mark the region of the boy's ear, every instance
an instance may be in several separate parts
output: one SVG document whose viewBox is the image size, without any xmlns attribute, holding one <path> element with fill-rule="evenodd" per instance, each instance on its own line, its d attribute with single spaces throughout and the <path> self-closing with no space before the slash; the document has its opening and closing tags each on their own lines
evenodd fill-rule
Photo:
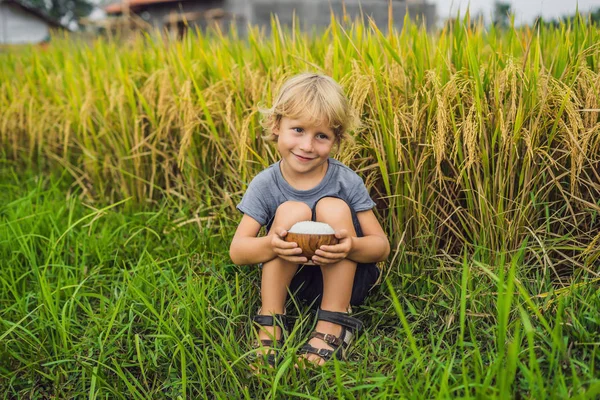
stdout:
<svg viewBox="0 0 600 400">
<path fill-rule="evenodd" d="M 272 132 L 275 136 L 279 136 L 280 133 L 281 121 L 282 116 L 277 116 L 275 119 L 273 129 L 272 127 Z"/>
</svg>

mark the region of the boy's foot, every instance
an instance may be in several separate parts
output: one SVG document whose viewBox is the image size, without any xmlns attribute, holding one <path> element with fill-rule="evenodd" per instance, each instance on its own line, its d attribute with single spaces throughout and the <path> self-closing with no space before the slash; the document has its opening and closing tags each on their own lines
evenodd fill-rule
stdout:
<svg viewBox="0 0 600 400">
<path fill-rule="evenodd" d="M 307 342 L 298 351 L 302 356 L 301 360 L 306 361 L 315 365 L 321 365 L 334 357 L 340 360 L 346 360 L 346 352 L 350 345 L 353 338 L 362 327 L 362 322 L 346 313 L 342 312 L 328 311 L 320 309 L 317 312 L 317 326 Z"/>
<path fill-rule="evenodd" d="M 261 315 L 259 309 L 259 315 L 255 315 L 252 319 L 258 335 L 258 340 L 254 342 L 254 347 L 256 351 L 254 359 L 250 366 L 255 373 L 258 369 L 256 364 L 266 364 L 272 367 L 276 366 L 278 353 L 283 346 L 283 337 L 286 333 L 288 328 L 288 317 L 284 314 Z"/>
<path fill-rule="evenodd" d="M 274 368 L 275 364 L 276 348 L 281 348 L 283 342 L 281 339 L 282 333 L 280 328 L 276 326 L 273 327 L 269 326 L 262 326 L 258 332 L 258 342 L 254 343 L 257 349 L 255 362 L 250 365 L 251 369 L 256 373 L 258 369 L 256 363 L 269 365 Z"/>
<path fill-rule="evenodd" d="M 342 330 L 342 326 L 326 321 L 318 321 L 318 322 L 315 328 L 315 332 L 320 332 L 324 334 L 328 334 L 337 337 L 341 334 Z M 317 365 L 323 365 L 326 361 L 323 357 L 313 353 L 305 353 L 301 355 L 300 360 L 304 362 L 308 362 Z M 316 349 L 324 349 L 334 351 L 335 349 L 334 347 L 328 344 L 322 339 L 318 337 L 312 337 L 308 342 L 308 344 Z"/>
</svg>

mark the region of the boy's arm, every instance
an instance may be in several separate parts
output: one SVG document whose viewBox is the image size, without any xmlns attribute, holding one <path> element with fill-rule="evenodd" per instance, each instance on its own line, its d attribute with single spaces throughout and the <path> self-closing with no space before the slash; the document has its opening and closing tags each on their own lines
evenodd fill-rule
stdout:
<svg viewBox="0 0 600 400">
<path fill-rule="evenodd" d="M 390 245 L 387 237 L 372 210 L 369 210 L 356 213 L 361 226 L 364 237 L 352 237 L 352 248 L 347 258 L 359 263 L 365 263 L 376 262 L 386 260 L 390 252 Z"/>
<path fill-rule="evenodd" d="M 257 264 L 266 262 L 276 257 L 271 243 L 272 237 L 268 235 L 263 237 L 257 237 L 261 226 L 258 222 L 248 215 L 244 214 L 243 218 L 238 226 L 231 243 L 229 252 L 231 260 L 237 265 Z"/>
</svg>

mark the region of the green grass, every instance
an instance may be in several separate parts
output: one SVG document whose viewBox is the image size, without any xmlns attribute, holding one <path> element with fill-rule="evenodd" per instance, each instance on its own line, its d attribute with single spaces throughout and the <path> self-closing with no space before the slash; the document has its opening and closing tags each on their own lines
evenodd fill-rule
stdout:
<svg viewBox="0 0 600 400">
<path fill-rule="evenodd" d="M 600 299 L 598 265 L 600 258 L 600 134 L 600 28 L 580 17 L 556 27 L 494 29 L 470 24 L 467 17 L 433 33 L 407 20 L 402 31 L 383 34 L 376 26 L 335 20 L 319 35 L 283 28 L 274 19 L 271 37 L 252 27 L 246 40 L 217 32 L 190 34 L 180 41 L 162 41 L 139 36 L 126 43 L 100 39 L 86 46 L 70 37 L 55 38 L 45 52 L 29 46 L 0 53 L 0 298 L 0 393 L 6 398 L 290 398 L 599 398 Z M 267 104 L 285 77 L 307 69 L 323 71 L 341 82 L 365 125 L 336 157 L 361 174 L 378 205 L 376 212 L 394 248 L 384 280 L 357 315 L 367 326 L 354 347 L 351 363 L 333 362 L 321 369 L 296 371 L 293 353 L 311 331 L 312 318 L 306 307 L 290 305 L 287 310 L 299 317 L 281 368 L 252 377 L 248 365 L 253 337 L 249 321 L 258 308 L 259 272 L 255 266 L 237 267 L 228 259 L 228 245 L 240 217 L 234 207 L 253 175 L 277 159 L 276 150 L 262 140 L 257 104 Z"/>
<path fill-rule="evenodd" d="M 232 265 L 226 253 L 238 216 L 203 219 L 194 217 L 195 209 L 187 209 L 167 199 L 155 206 L 124 207 L 129 200 L 100 207 L 81 200 L 81 188 L 65 174 L 45 176 L 15 171 L 11 163 L 0 168 L 0 392 L 4 398 L 199 398 L 464 398 L 597 398 L 600 394 L 600 292 L 597 281 L 581 272 L 568 287 L 556 290 L 543 267 L 524 263 L 525 243 L 520 250 L 489 259 L 484 251 L 452 261 L 407 255 L 404 250 L 394 253 L 384 281 L 357 314 L 367 327 L 352 348 L 350 363 L 331 362 L 322 368 L 295 370 L 294 351 L 309 333 L 313 319 L 305 307 L 291 307 L 290 313 L 299 316 L 282 365 L 275 371 L 265 370 L 253 377 L 248 366 L 252 337 L 249 319 L 258 308 L 259 272 L 255 266 L 240 267 Z"/>
</svg>

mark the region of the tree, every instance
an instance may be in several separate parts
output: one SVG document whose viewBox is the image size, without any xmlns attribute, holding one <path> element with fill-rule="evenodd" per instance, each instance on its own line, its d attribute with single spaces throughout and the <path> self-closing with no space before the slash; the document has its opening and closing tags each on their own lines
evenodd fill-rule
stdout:
<svg viewBox="0 0 600 400">
<path fill-rule="evenodd" d="M 493 24 L 498 27 L 505 28 L 509 26 L 509 14 L 512 12 L 510 3 L 500 2 L 502 1 L 496 1 L 494 4 L 493 20 Z"/>
<path fill-rule="evenodd" d="M 77 21 L 80 18 L 89 15 L 93 8 L 93 4 L 86 0 L 21 0 L 42 11 L 51 17 L 57 19 L 62 24 L 70 28 L 76 27 Z"/>
</svg>

